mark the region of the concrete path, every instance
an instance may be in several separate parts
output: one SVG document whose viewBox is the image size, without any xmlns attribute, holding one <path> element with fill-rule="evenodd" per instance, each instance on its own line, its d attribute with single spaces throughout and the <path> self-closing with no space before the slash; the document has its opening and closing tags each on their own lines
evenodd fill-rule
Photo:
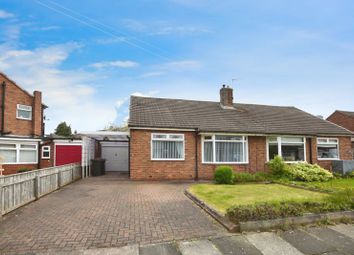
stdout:
<svg viewBox="0 0 354 255">
<path fill-rule="evenodd" d="M 132 245 L 119 248 L 99 249 L 95 249 L 65 253 L 55 253 L 65 255 L 283 255 L 354 255 L 354 240 L 351 235 L 354 233 L 354 225 L 349 225 L 339 224 L 341 225 L 326 227 L 315 227 L 275 233 L 275 232 L 252 233 L 241 235 L 227 234 L 223 236 L 198 239 L 187 241 L 181 241 L 147 245 Z M 332 229 L 337 229 L 341 232 L 338 232 Z M 44 253 L 48 255 L 53 253 Z"/>
</svg>

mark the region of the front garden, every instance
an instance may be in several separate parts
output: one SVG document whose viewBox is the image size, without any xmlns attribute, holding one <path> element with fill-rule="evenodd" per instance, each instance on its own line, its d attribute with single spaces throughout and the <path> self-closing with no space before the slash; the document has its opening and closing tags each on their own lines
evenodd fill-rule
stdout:
<svg viewBox="0 0 354 255">
<path fill-rule="evenodd" d="M 204 204 L 230 220 L 236 224 L 242 222 L 283 218 L 306 215 L 308 213 L 318 214 L 322 213 L 346 211 L 354 210 L 354 180 L 353 176 L 341 177 L 335 176 L 330 172 L 318 166 L 305 163 L 287 164 L 278 156 L 267 164 L 271 172 L 254 174 L 246 173 L 234 173 L 230 167 L 224 166 L 218 167 L 215 173 L 215 184 L 198 184 L 190 187 L 189 192 Z"/>
</svg>

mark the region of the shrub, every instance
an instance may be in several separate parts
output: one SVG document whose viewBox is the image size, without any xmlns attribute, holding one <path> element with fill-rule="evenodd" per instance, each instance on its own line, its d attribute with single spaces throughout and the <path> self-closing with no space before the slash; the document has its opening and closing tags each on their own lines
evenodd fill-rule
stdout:
<svg viewBox="0 0 354 255">
<path fill-rule="evenodd" d="M 215 183 L 220 184 L 233 184 L 234 175 L 231 167 L 227 166 L 220 166 L 215 169 L 214 177 Z"/>
<path fill-rule="evenodd" d="M 354 178 L 354 169 L 353 171 L 346 174 L 345 177 L 350 178 Z"/>
<path fill-rule="evenodd" d="M 262 172 L 258 172 L 253 174 L 245 172 L 236 172 L 238 173 L 234 173 L 234 182 L 261 182 L 269 180 L 273 179 L 269 173 Z"/>
<path fill-rule="evenodd" d="M 251 205 L 240 205 L 234 206 L 228 209 L 226 215 L 232 221 L 236 223 L 248 221 L 264 220 L 297 216 L 301 216 L 307 213 L 322 213 L 349 210 L 354 210 L 354 189 L 348 189 L 331 195 L 322 201 L 317 202 L 309 201 L 304 201 L 300 202 L 290 201 L 274 202 L 258 203 Z"/>
<path fill-rule="evenodd" d="M 249 173 L 245 172 L 236 172 L 238 173 L 234 173 L 234 182 L 255 182 L 255 176 Z"/>
<path fill-rule="evenodd" d="M 296 163 L 288 166 L 285 171 L 287 176 L 291 179 L 295 181 L 306 181 L 304 182 L 321 181 L 319 182 L 327 181 L 333 178 L 333 174 L 332 173 L 316 164 L 314 165 L 306 163 Z"/>
<path fill-rule="evenodd" d="M 26 167 L 24 167 L 19 169 L 18 168 L 17 173 L 22 173 L 26 172 L 31 171 L 31 169 Z"/>
<path fill-rule="evenodd" d="M 278 155 L 273 158 L 275 159 L 270 160 L 267 165 L 271 171 L 271 173 L 275 176 L 279 177 L 284 175 L 286 170 L 287 166 L 283 159 L 279 156 Z"/>
</svg>

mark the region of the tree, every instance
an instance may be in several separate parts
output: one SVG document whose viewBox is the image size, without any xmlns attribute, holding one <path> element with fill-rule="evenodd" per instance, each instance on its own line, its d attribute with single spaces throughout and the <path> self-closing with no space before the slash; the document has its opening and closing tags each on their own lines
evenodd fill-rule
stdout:
<svg viewBox="0 0 354 255">
<path fill-rule="evenodd" d="M 103 130 L 104 131 L 121 131 L 125 132 L 128 131 L 128 126 L 125 122 L 123 125 L 119 126 L 113 123 L 111 123 L 107 125 Z"/>
<path fill-rule="evenodd" d="M 63 136 L 68 137 L 72 135 L 72 132 L 71 127 L 69 124 L 68 126 L 66 122 L 61 122 L 61 124 L 60 122 L 55 130 L 55 135 Z"/>
</svg>

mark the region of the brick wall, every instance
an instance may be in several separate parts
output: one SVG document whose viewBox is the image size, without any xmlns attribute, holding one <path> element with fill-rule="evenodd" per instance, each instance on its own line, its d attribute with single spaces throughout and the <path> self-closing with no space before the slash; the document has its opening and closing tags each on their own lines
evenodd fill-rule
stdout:
<svg viewBox="0 0 354 255">
<path fill-rule="evenodd" d="M 19 170 L 23 168 L 24 168 L 32 170 L 38 169 L 38 164 L 10 164 L 6 165 L 7 164 L 3 165 L 4 172 L 2 173 L 5 175 L 14 174 L 18 173 L 18 169 Z"/>
<path fill-rule="evenodd" d="M 314 138 L 308 138 L 307 141 L 307 160 L 308 162 L 313 164 L 317 164 L 326 169 L 331 170 L 332 170 L 332 161 L 330 160 L 319 160 L 317 156 L 317 137 L 312 137 Z M 339 139 L 339 156 L 341 160 L 353 160 L 352 156 L 351 139 L 350 137 L 338 137 Z M 312 157 L 310 157 L 311 152 L 310 152 L 312 149 Z"/>
<path fill-rule="evenodd" d="M 41 147 L 39 152 L 40 158 L 40 168 L 44 168 L 53 167 L 54 165 L 54 142 L 48 142 L 41 145 Z M 50 159 L 42 159 L 42 150 L 43 146 L 50 146 Z"/>
<path fill-rule="evenodd" d="M 131 179 L 136 180 L 145 180 L 149 179 L 154 180 L 173 179 L 180 180 L 195 179 L 195 132 L 171 132 L 159 131 L 137 130 L 131 130 L 130 151 L 130 169 Z M 155 161 L 151 160 L 151 133 L 159 133 L 183 133 L 185 136 L 185 161 Z M 237 164 L 229 165 L 236 171 L 265 171 L 266 153 L 266 137 L 249 137 L 249 154 L 250 164 Z M 224 164 L 202 164 L 201 137 L 198 135 L 198 173 L 200 179 L 212 179 L 215 169 L 219 165 L 226 165 Z"/>
<path fill-rule="evenodd" d="M 26 136 L 33 136 L 37 137 L 42 136 L 43 130 L 42 101 L 41 96 L 41 92 L 35 91 L 33 96 L 29 94 L 25 91 L 21 89 L 13 82 L 6 77 L 0 73 L 0 105 L 2 105 L 2 96 L 3 90 L 2 86 L 3 80 L 6 84 L 5 95 L 5 128 L 4 133 L 10 132 L 12 136 L 13 135 Z M 32 120 L 24 120 L 16 118 L 17 104 L 21 104 L 25 105 L 32 106 Z M 1 116 L 0 118 L 0 126 L 1 124 Z"/>
<path fill-rule="evenodd" d="M 151 161 L 151 133 L 170 133 L 163 131 L 135 130 L 131 130 L 130 155 L 130 166 L 131 178 L 134 180 L 163 180 L 167 179 L 186 180 L 190 180 L 195 178 L 195 132 L 170 132 L 173 133 L 183 133 L 185 136 L 185 161 Z M 249 136 L 248 141 L 249 164 L 234 164 L 230 165 L 234 171 L 242 171 L 253 172 L 266 171 L 267 150 L 266 147 L 266 137 L 256 136 Z M 317 139 L 315 137 L 306 139 L 306 144 L 307 161 L 311 163 L 316 163 L 325 168 L 331 170 L 331 161 L 317 159 Z M 206 164 L 202 163 L 201 138 L 202 137 L 198 136 L 198 173 L 199 179 L 212 179 L 215 169 L 219 165 L 226 165 L 224 164 Z M 344 160 L 351 159 L 351 137 L 339 137 L 340 154 L 340 158 Z"/>
<path fill-rule="evenodd" d="M 353 132 L 354 132 L 354 118 L 351 117 L 344 114 L 340 112 L 336 111 L 330 116 L 326 119 L 329 121 L 345 128 Z"/>
<path fill-rule="evenodd" d="M 195 134 L 192 132 L 169 132 L 172 133 L 183 133 L 185 136 L 185 161 L 151 161 L 151 133 L 156 133 L 162 131 L 134 130 L 130 130 L 130 170 L 131 179 L 136 180 L 157 180 L 172 179 L 181 180 L 194 179 L 195 169 Z M 170 133 L 164 131 L 162 133 Z"/>
</svg>

